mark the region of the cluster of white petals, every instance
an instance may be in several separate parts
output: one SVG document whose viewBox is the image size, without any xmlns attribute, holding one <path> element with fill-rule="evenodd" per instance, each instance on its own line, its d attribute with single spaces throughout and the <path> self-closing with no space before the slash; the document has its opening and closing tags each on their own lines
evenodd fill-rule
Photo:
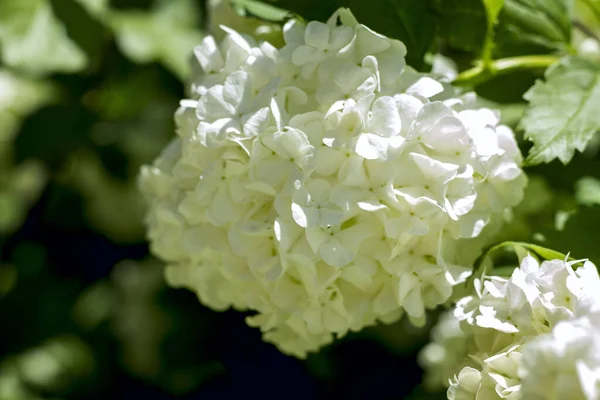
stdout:
<svg viewBox="0 0 600 400">
<path fill-rule="evenodd" d="M 193 289 L 203 303 L 219 311 L 230 307 L 257 312 L 247 322 L 262 329 L 265 340 L 275 343 L 282 351 L 301 357 L 340 336 L 372 324 L 397 320 L 405 311 L 414 323 L 424 323 L 426 310 L 447 301 L 454 285 L 470 275 L 469 260 L 462 260 L 457 244 L 480 235 L 485 226 L 521 199 L 526 179 L 520 167 L 521 157 L 511 130 L 499 124 L 498 114 L 488 109 L 471 109 L 445 85 L 404 65 L 405 46 L 358 23 L 347 9 L 338 10 L 327 23 L 289 21 L 284 28 L 285 47 L 278 49 L 266 42 L 258 43 L 223 26 L 228 36 L 219 44 L 209 35 L 194 51 L 202 71 L 193 84 L 193 98 L 182 101 L 176 116 L 177 136 L 152 166 L 143 167 L 140 184 L 151 205 L 147 220 L 152 252 L 168 262 L 166 274 L 169 284 Z"/>
<path fill-rule="evenodd" d="M 448 398 L 456 400 L 535 399 L 555 399 L 592 400 L 600 398 L 600 279 L 595 265 L 588 261 L 578 268 L 572 268 L 578 262 L 567 262 L 560 260 L 545 261 L 541 265 L 532 256 L 527 256 L 509 278 L 492 277 L 476 282 L 476 295 L 463 298 L 457 304 L 454 315 L 460 322 L 468 348 L 466 357 L 462 362 L 467 365 L 455 375 L 448 390 Z"/>
</svg>

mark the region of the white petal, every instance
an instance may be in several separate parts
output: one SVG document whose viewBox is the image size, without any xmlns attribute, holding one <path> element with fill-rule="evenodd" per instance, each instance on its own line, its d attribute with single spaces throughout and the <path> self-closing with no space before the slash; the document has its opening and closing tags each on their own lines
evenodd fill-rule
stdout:
<svg viewBox="0 0 600 400">
<path fill-rule="evenodd" d="M 420 79 L 406 90 L 406 94 L 410 95 L 423 97 L 428 98 L 435 96 L 443 91 L 443 86 L 440 82 L 428 77 L 424 77 Z"/>
<path fill-rule="evenodd" d="M 223 99 L 232 105 L 237 112 L 245 112 L 244 107 L 250 100 L 252 93 L 252 82 L 250 76 L 245 71 L 236 71 L 228 76 L 225 82 L 223 92 Z"/>
<path fill-rule="evenodd" d="M 323 259 L 327 264 L 338 267 L 342 267 L 350 263 L 355 258 L 355 253 L 346 248 L 337 238 L 333 237 L 322 245 L 319 250 L 319 254 L 323 257 Z"/>
<path fill-rule="evenodd" d="M 410 156 L 415 162 L 424 175 L 427 177 L 446 182 L 457 174 L 458 165 L 442 162 L 421 154 L 415 153 L 410 153 Z"/>
<path fill-rule="evenodd" d="M 305 32 L 305 43 L 309 46 L 322 50 L 326 49 L 329 43 L 330 37 L 330 29 L 328 25 L 317 21 L 312 21 L 308 23 Z"/>
<path fill-rule="evenodd" d="M 355 146 L 355 152 L 360 156 L 370 160 L 380 159 L 387 160 L 388 139 L 374 134 L 366 133 L 359 136 Z"/>
<path fill-rule="evenodd" d="M 399 134 L 402 126 L 400 116 L 396 105 L 396 101 L 391 97 L 386 96 L 377 99 L 372 106 L 372 117 L 369 121 L 368 126 L 368 131 L 384 137 L 390 137 Z"/>
<path fill-rule="evenodd" d="M 210 36 L 206 36 L 202 41 L 202 43 L 194 48 L 194 55 L 206 73 L 216 72 L 220 70 L 224 67 L 224 63 L 214 37 Z"/>
</svg>

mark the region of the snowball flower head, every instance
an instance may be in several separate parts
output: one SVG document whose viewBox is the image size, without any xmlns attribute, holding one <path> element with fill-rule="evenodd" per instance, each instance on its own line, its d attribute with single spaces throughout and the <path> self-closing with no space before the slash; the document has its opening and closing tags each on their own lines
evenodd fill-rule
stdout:
<svg viewBox="0 0 600 400">
<path fill-rule="evenodd" d="M 257 312 L 247 322 L 262 329 L 265 340 L 274 342 L 284 352 L 302 357 L 346 333 L 381 321 L 392 322 L 406 312 L 415 324 L 425 322 L 425 310 L 448 300 L 454 285 L 468 277 L 470 260 L 461 260 L 456 244 L 478 236 L 489 222 L 520 201 L 526 180 L 520 168 L 521 157 L 510 129 L 499 124 L 498 114 L 486 109 L 471 109 L 445 85 L 404 65 L 405 46 L 358 23 L 348 10 L 339 9 L 327 23 L 289 21 L 284 28 L 285 47 L 277 49 L 265 42 L 259 43 L 223 26 L 228 36 L 219 44 L 209 35 L 194 51 L 202 72 L 194 79 L 192 99 L 183 100 L 176 114 L 177 136 L 152 165 L 142 168 L 141 187 L 149 200 L 148 229 L 152 251 L 168 263 L 166 274 L 169 284 L 193 289 L 203 303 L 219 311 L 230 307 Z"/>
<path fill-rule="evenodd" d="M 457 369 L 466 364 L 460 371 L 455 371 L 448 390 L 448 399 L 475 399 L 479 400 L 498 399 L 598 399 L 600 363 L 600 336 L 598 328 L 600 321 L 600 280 L 595 266 L 590 261 L 574 270 L 573 263 L 557 260 L 545 261 L 540 265 L 532 256 L 527 256 L 508 279 L 497 277 L 486 278 L 477 284 L 476 295 L 463 298 L 458 302 L 454 314 L 460 324 L 465 336 L 463 340 L 468 344 L 467 356 L 462 362 L 457 362 Z"/>
</svg>

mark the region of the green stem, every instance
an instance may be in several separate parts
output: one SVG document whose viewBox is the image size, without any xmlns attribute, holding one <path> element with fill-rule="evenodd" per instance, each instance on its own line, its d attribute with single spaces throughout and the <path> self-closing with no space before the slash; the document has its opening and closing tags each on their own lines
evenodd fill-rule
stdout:
<svg viewBox="0 0 600 400">
<path fill-rule="evenodd" d="M 489 63 L 481 63 L 474 67 L 459 74 L 453 82 L 454 85 L 461 86 L 476 86 L 487 81 L 496 76 L 507 74 L 514 71 L 523 70 L 543 70 L 559 60 L 559 56 L 549 55 L 532 55 L 530 56 L 524 56 L 512 57 L 494 60 Z"/>
<path fill-rule="evenodd" d="M 569 256 L 554 250 L 550 249 L 534 244 L 523 242 L 506 241 L 490 247 L 475 261 L 472 275 L 468 278 L 464 284 L 455 287 L 453 295 L 447 304 L 451 303 L 466 296 L 472 295 L 475 279 L 481 280 L 485 276 L 489 276 L 487 272 L 492 272 L 493 275 L 506 277 L 511 275 L 513 270 L 519 266 L 494 268 L 494 254 L 500 251 L 511 249 L 515 252 L 520 263 L 527 252 L 538 258 L 545 260 L 559 259 L 571 262 L 584 260 L 576 260 Z"/>
<path fill-rule="evenodd" d="M 567 261 L 576 261 L 574 258 L 557 251 L 538 245 L 530 243 L 522 242 L 505 241 L 490 248 L 485 252 L 481 260 L 481 270 L 474 272 L 479 272 L 482 277 L 486 272 L 485 268 L 486 268 L 485 262 L 489 257 L 490 265 L 492 264 L 493 256 L 496 252 L 510 248 L 515 252 L 520 260 L 523 254 L 519 255 L 519 248 L 534 254 L 541 258 L 546 260 L 559 259 Z"/>
</svg>

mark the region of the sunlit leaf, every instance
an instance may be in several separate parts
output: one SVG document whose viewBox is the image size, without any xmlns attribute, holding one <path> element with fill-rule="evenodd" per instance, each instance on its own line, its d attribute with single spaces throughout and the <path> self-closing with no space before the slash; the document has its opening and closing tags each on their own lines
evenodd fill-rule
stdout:
<svg viewBox="0 0 600 400">
<path fill-rule="evenodd" d="M 55 15 L 50 3 L 46 0 L 1 0 L 0 5 L 0 42 L 2 46 L 1 55 L 3 62 L 10 66 L 36 73 L 63 72 L 75 72 L 85 68 L 87 61 L 86 55 L 68 36 L 65 28 Z"/>
<path fill-rule="evenodd" d="M 114 28 L 117 42 L 120 48 L 129 58 L 138 63 L 161 62 L 180 78 L 182 79 L 188 76 L 190 71 L 190 57 L 194 47 L 200 43 L 203 36 L 199 28 L 199 11 L 192 0 L 161 0 L 151 12 L 135 11 L 112 11 L 108 21 Z"/>
<path fill-rule="evenodd" d="M 231 3 L 235 11 L 247 17 L 253 17 L 268 21 L 281 22 L 292 15 L 287 11 L 263 2 L 254 0 L 233 0 Z M 225 1 L 220 1 L 221 4 L 225 4 Z"/>
<path fill-rule="evenodd" d="M 576 150 L 583 151 L 596 132 L 600 129 L 600 114 L 597 109 L 600 102 L 600 67 L 586 60 L 575 57 L 567 57 L 547 70 L 545 81 L 538 81 L 524 96 L 531 103 L 521 123 L 521 127 L 525 130 L 525 137 L 533 142 L 533 146 L 529 153 L 527 160 L 528 164 L 538 164 L 544 162 L 549 162 L 556 158 L 565 164 L 570 161 Z"/>
</svg>

